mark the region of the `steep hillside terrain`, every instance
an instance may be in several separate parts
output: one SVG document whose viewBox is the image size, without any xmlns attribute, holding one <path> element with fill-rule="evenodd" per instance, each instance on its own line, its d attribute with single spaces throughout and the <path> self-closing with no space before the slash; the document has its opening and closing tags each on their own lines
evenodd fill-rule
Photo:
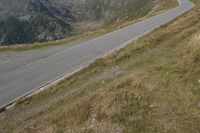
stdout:
<svg viewBox="0 0 200 133">
<path fill-rule="evenodd" d="M 0 44 L 5 44 L 26 43 L 30 43 L 36 41 L 40 41 L 58 39 L 65 37 L 70 35 L 71 27 L 67 22 L 68 21 L 73 19 L 73 15 L 70 12 L 67 7 L 62 7 L 61 4 L 58 8 L 54 3 L 52 3 L 47 0 L 1 0 L 0 3 L 0 11 L 1 9 L 0 16 Z"/>
<path fill-rule="evenodd" d="M 200 33 L 198 29 L 200 28 L 200 0 L 193 0 L 197 6 L 193 9 L 172 22 L 157 29 L 152 33 L 143 37 L 127 46 L 121 50 L 103 59 L 100 59 L 82 71 L 52 87 L 38 95 L 29 98 L 16 104 L 15 108 L 11 109 L 0 115 L 0 130 L 3 132 L 60 132 L 80 132 L 125 133 L 130 133 L 134 132 L 143 133 L 170 133 L 174 132 L 183 133 L 196 133 L 200 132 L 200 64 Z"/>
<path fill-rule="evenodd" d="M 106 0 L 0 0 L 0 45 L 6 45 L 24 43 L 31 43 L 36 42 L 47 41 L 64 38 L 77 34 L 86 32 L 92 28 L 85 28 L 85 24 L 95 24 L 93 30 L 106 26 L 114 22 L 129 18 L 130 17 L 138 17 L 142 16 L 150 11 L 159 2 L 156 0 Z"/>
</svg>

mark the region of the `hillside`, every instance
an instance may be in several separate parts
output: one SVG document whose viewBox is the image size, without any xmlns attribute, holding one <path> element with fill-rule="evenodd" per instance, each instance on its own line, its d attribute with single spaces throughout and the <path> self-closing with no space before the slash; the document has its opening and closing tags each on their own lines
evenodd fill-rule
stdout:
<svg viewBox="0 0 200 133">
<path fill-rule="evenodd" d="M 87 132 L 114 133 L 118 132 L 130 133 L 134 132 L 145 133 L 160 133 L 164 132 L 169 133 L 175 132 L 186 133 L 196 133 L 200 132 L 200 76 L 200 47 L 199 43 L 200 39 L 200 33 L 198 29 L 200 28 L 200 0 L 192 0 L 197 4 L 195 8 L 181 16 L 175 20 L 157 29 L 153 32 L 131 43 L 123 49 L 112 54 L 107 57 L 98 60 L 80 72 L 54 86 L 40 94 L 18 102 L 15 107 L 7 111 L 0 115 L 0 131 L 5 132 L 71 132 Z"/>
<path fill-rule="evenodd" d="M 68 20 L 72 20 L 73 18 L 72 14 L 69 11 L 66 7 L 59 6 L 59 7 L 53 3 L 51 3 L 47 0 L 40 0 L 42 1 L 34 0 L 1 0 L 0 3 L 0 11 L 1 9 L 0 16 L 0 44 L 6 44 L 27 43 L 31 43 L 35 41 L 40 41 L 58 39 L 65 37 L 70 35 L 71 26 L 67 23 Z"/>
<path fill-rule="evenodd" d="M 127 1 L 121 0 L 0 0 L 0 45 L 5 45 L 27 43 L 39 42 L 55 40 L 60 39 L 79 34 L 84 33 L 91 30 L 96 30 L 127 18 L 138 17 L 143 16 L 151 10 L 154 6 L 159 4 L 157 0 L 151 1 L 153 0 L 125 0 Z M 86 24 L 90 26 L 85 27 Z"/>
</svg>

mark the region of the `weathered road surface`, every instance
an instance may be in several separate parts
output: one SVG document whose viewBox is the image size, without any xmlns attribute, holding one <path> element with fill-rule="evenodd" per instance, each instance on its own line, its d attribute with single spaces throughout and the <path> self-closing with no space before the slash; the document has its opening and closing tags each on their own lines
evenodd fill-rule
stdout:
<svg viewBox="0 0 200 133">
<path fill-rule="evenodd" d="M 22 66 L 15 69 L 12 69 L 8 71 L 0 73 L 0 107 L 1 107 L 26 94 L 32 91 L 61 76 L 62 75 L 70 72 L 76 68 L 82 66 L 82 65 L 103 55 L 107 52 L 123 46 L 129 42 L 150 32 L 156 28 L 170 21 L 179 16 L 190 9 L 194 6 L 192 3 L 187 0 L 179 0 L 179 6 L 173 9 L 167 11 L 163 13 L 140 22 L 102 36 L 85 42 L 82 42 L 73 46 L 67 48 L 62 51 L 47 57 Z"/>
</svg>

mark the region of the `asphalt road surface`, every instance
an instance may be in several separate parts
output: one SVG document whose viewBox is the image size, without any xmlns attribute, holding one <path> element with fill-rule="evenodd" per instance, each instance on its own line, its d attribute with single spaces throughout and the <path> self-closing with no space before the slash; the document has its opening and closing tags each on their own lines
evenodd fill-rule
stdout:
<svg viewBox="0 0 200 133">
<path fill-rule="evenodd" d="M 0 73 L 0 105 L 1 107 L 26 94 L 53 80 L 62 75 L 70 72 L 76 68 L 81 66 L 86 63 L 97 58 L 98 57 L 103 55 L 107 52 L 115 49 L 122 46 L 127 43 L 150 32 L 161 25 L 165 24 L 170 21 L 179 16 L 190 9 L 194 6 L 192 3 L 187 0 L 179 0 L 179 6 L 175 8 L 158 15 L 137 23 L 99 37 L 85 42 L 82 42 L 71 47 L 67 48 L 60 52 L 56 53 L 52 55 L 22 66 L 16 69 L 14 69 L 4 73 Z"/>
</svg>

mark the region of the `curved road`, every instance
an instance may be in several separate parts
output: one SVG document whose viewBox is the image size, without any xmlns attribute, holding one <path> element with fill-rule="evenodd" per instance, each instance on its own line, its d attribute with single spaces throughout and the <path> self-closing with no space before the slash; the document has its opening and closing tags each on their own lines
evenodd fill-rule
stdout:
<svg viewBox="0 0 200 133">
<path fill-rule="evenodd" d="M 0 73 L 0 108 L 7 104 L 24 95 L 44 85 L 50 81 L 52 81 L 65 74 L 69 73 L 77 68 L 82 66 L 90 61 L 92 61 L 109 51 L 113 51 L 120 47 L 122 47 L 129 42 L 150 32 L 161 25 L 165 24 L 170 21 L 179 16 L 193 7 L 193 3 L 192 3 L 187 0 L 179 0 L 179 6 L 175 8 L 169 10 L 163 13 L 145 20 L 116 31 L 107 34 L 97 38 L 84 42 L 78 44 L 72 47 L 70 47 L 60 52 L 34 62 L 30 64 L 25 65 L 16 69 L 14 69 L 4 73 Z"/>
</svg>

